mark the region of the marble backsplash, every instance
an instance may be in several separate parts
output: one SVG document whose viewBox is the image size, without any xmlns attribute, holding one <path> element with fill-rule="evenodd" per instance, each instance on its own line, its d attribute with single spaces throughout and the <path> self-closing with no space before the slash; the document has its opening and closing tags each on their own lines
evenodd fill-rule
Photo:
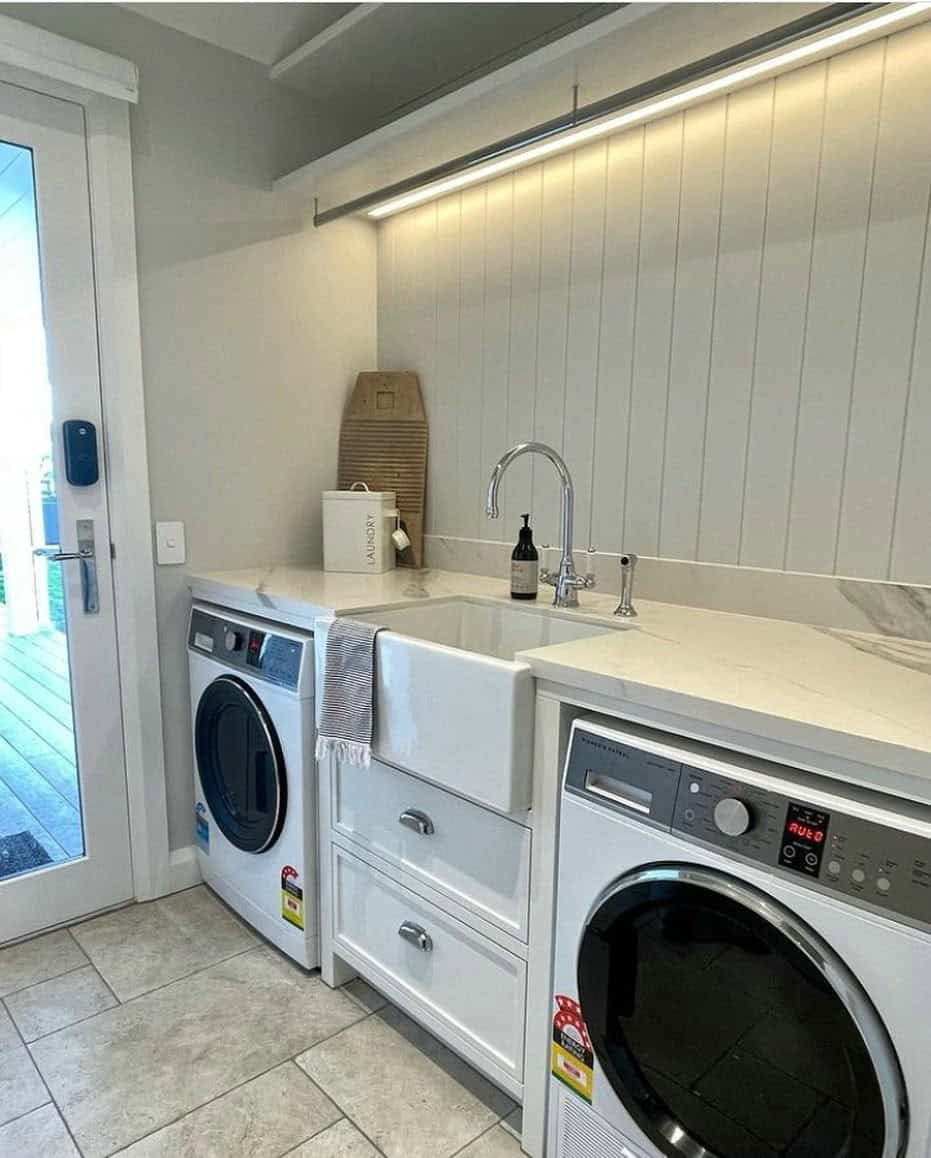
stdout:
<svg viewBox="0 0 931 1158">
<path fill-rule="evenodd" d="M 639 557 L 634 585 L 634 603 L 637 598 L 789 621 L 842 630 L 874 633 L 905 639 L 931 642 L 931 587 L 647 557 Z M 511 543 L 427 535 L 425 539 L 425 565 L 430 568 L 491 576 L 508 576 Z M 594 567 L 599 592 L 619 591 L 618 555 L 597 552 Z M 579 570 L 585 567 L 585 553 L 575 553 Z"/>
</svg>

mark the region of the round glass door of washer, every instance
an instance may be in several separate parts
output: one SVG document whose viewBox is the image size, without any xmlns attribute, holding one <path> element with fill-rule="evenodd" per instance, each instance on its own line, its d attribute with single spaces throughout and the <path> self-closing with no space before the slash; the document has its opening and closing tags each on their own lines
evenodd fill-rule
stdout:
<svg viewBox="0 0 931 1158">
<path fill-rule="evenodd" d="M 246 683 L 235 676 L 223 675 L 214 680 L 205 690 L 199 701 L 195 721 L 195 746 L 197 765 L 206 803 L 217 826 L 230 843 L 244 852 L 260 853 L 270 849 L 279 836 L 285 817 L 287 801 L 287 783 L 281 747 L 272 721 L 260 699 Z"/>
<path fill-rule="evenodd" d="M 654 865 L 622 877 L 597 903 L 584 929 L 578 956 L 578 997 L 596 1056 L 616 1095 L 659 1152 L 672 1158 L 902 1158 L 907 1136 L 906 1098 L 900 1068 L 887 1032 L 864 989 L 828 944 L 788 909 L 734 876 L 691 865 Z"/>
</svg>

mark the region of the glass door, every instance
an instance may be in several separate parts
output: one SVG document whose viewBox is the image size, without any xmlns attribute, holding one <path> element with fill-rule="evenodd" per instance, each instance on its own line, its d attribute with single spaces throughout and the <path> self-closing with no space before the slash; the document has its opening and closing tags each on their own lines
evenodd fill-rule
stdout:
<svg viewBox="0 0 931 1158">
<path fill-rule="evenodd" d="M 580 1004 L 597 1058 L 620 1101 L 662 1154 L 677 1158 L 898 1158 L 904 1151 L 907 1130 L 904 1086 L 891 1042 L 867 994 L 830 947 L 784 907 L 734 877 L 696 866 L 658 865 L 622 878 L 591 915 L 580 944 L 577 968 Z"/>
<path fill-rule="evenodd" d="M 81 107 L 0 83 L 0 943 L 132 897 L 101 408 L 84 122 Z"/>
</svg>

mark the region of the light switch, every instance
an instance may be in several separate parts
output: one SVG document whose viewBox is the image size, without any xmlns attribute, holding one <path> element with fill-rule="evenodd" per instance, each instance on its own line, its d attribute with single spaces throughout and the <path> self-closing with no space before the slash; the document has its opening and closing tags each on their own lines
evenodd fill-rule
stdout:
<svg viewBox="0 0 931 1158">
<path fill-rule="evenodd" d="M 185 536 L 184 522 L 167 521 L 156 522 L 156 535 L 157 561 L 159 565 L 182 564 L 186 562 Z"/>
</svg>

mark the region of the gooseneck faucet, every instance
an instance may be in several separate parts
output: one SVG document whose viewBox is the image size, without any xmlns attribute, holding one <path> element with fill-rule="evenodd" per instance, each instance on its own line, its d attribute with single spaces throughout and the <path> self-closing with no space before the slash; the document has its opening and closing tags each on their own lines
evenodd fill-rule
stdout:
<svg viewBox="0 0 931 1158">
<path fill-rule="evenodd" d="M 499 518 L 499 511 L 497 499 L 499 485 L 506 470 L 515 459 L 525 454 L 538 454 L 548 459 L 556 469 L 562 486 L 561 520 L 562 554 L 558 572 L 543 571 L 539 579 L 555 588 L 554 605 L 562 607 L 578 607 L 578 588 L 593 588 L 595 583 L 594 575 L 579 576 L 576 571 L 573 556 L 574 486 L 568 468 L 558 452 L 547 444 L 531 441 L 516 444 L 501 457 L 493 469 L 489 482 L 486 501 L 486 515 L 490 518 Z"/>
</svg>

